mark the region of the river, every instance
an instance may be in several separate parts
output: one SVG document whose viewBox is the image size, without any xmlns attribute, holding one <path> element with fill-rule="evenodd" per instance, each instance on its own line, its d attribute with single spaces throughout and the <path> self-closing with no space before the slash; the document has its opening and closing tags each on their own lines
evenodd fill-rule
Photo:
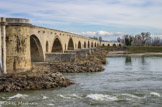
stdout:
<svg viewBox="0 0 162 107">
<path fill-rule="evenodd" d="M 157 57 L 153 56 L 147 57 L 141 57 L 111 57 L 107 58 L 108 63 L 104 66 L 106 71 L 95 73 L 77 73 L 65 74 L 65 76 L 71 79 L 77 83 L 66 88 L 46 90 L 36 91 L 13 92 L 7 93 L 0 93 L 0 106 L 11 107 L 36 107 L 34 106 L 43 107 L 100 107 L 162 107 L 162 57 Z"/>
</svg>

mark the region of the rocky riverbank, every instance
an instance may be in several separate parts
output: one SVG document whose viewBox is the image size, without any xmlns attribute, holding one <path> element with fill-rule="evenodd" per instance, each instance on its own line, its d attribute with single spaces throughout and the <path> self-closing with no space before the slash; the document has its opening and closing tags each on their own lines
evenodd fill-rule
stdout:
<svg viewBox="0 0 162 107">
<path fill-rule="evenodd" d="M 92 51 L 92 54 L 88 55 L 77 55 L 77 58 L 75 62 L 67 63 L 39 63 L 33 64 L 33 67 L 31 71 L 23 73 L 10 74 L 4 75 L 0 77 L 0 91 L 3 92 L 17 91 L 28 90 L 35 90 L 46 89 L 62 87 L 66 87 L 72 84 L 74 84 L 74 82 L 73 82 L 65 77 L 64 77 L 62 73 L 74 73 L 93 72 L 97 72 L 102 71 L 104 70 L 103 65 L 104 64 L 106 64 L 106 61 L 107 51 L 103 50 L 99 50 L 95 51 Z"/>
<path fill-rule="evenodd" d="M 63 74 L 62 74 L 58 72 L 54 73 L 44 74 L 33 73 L 25 74 L 12 74 L 4 75 L 1 77 L 0 78 L 0 91 L 3 92 L 18 91 L 29 90 L 33 90 L 48 89 L 53 88 L 66 87 L 72 84 L 75 84 L 72 81 L 64 77 Z"/>
<path fill-rule="evenodd" d="M 93 72 L 99 72 L 104 70 L 103 64 L 106 64 L 107 51 L 103 50 L 98 50 L 93 52 L 92 53 L 92 54 L 86 56 L 84 55 L 77 55 L 76 61 L 71 63 L 37 63 L 33 65 L 33 72 L 53 72 L 70 73 L 76 73 Z"/>
</svg>

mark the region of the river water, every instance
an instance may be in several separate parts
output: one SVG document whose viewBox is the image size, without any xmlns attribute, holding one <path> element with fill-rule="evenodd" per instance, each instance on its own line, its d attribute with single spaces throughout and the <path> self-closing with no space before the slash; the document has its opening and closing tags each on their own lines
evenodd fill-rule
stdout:
<svg viewBox="0 0 162 107">
<path fill-rule="evenodd" d="M 79 73 L 65 74 L 65 76 L 71 79 L 77 83 L 66 88 L 46 90 L 36 91 L 15 92 L 9 93 L 0 93 L 0 107 L 33 107 L 37 106 L 40 107 L 97 107 L 162 107 L 162 57 L 157 57 L 152 56 L 148 57 L 111 57 L 107 58 L 108 64 L 104 66 L 106 71 L 95 73 Z"/>
</svg>

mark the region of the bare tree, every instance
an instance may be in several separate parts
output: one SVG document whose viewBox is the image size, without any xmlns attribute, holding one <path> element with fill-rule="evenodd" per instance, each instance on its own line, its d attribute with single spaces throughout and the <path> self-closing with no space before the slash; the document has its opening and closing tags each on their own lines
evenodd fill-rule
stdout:
<svg viewBox="0 0 162 107">
<path fill-rule="evenodd" d="M 140 34 L 137 35 L 136 34 L 133 40 L 133 45 L 136 46 L 141 46 L 142 44 L 142 39 L 140 38 L 142 38 Z"/>
<path fill-rule="evenodd" d="M 161 44 L 161 42 L 159 37 L 155 37 L 152 41 L 152 46 L 160 46 Z"/>
<path fill-rule="evenodd" d="M 102 37 L 100 35 L 99 40 L 100 41 L 102 41 Z"/>
<path fill-rule="evenodd" d="M 142 46 L 149 45 L 147 46 L 151 45 L 151 34 L 148 32 L 144 33 L 143 31 L 141 34 L 138 34 L 134 36 L 129 35 L 125 35 L 124 34 L 123 39 L 119 40 L 122 41 L 125 45 L 129 46 L 131 45 L 134 46 Z M 118 37 L 117 41 L 119 39 Z"/>
<path fill-rule="evenodd" d="M 119 36 L 117 39 L 117 42 L 121 42 L 121 40 Z"/>
<path fill-rule="evenodd" d="M 146 33 L 142 32 L 141 35 L 141 39 L 143 47 L 145 44 L 146 46 L 146 42 L 150 40 L 151 40 L 151 33 L 147 32 Z"/>
</svg>

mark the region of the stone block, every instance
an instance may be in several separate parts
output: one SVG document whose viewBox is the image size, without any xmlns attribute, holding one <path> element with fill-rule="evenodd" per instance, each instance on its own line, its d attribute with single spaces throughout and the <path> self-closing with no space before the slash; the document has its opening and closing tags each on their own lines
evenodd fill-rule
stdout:
<svg viewBox="0 0 162 107">
<path fill-rule="evenodd" d="M 46 55 L 45 62 L 51 62 L 49 63 L 56 62 L 75 62 L 76 58 L 76 54 L 72 53 L 47 53 Z"/>
<path fill-rule="evenodd" d="M 63 52 L 66 53 L 74 53 L 78 55 L 84 55 L 91 54 L 91 49 L 80 49 L 78 50 L 68 50 Z"/>
</svg>

